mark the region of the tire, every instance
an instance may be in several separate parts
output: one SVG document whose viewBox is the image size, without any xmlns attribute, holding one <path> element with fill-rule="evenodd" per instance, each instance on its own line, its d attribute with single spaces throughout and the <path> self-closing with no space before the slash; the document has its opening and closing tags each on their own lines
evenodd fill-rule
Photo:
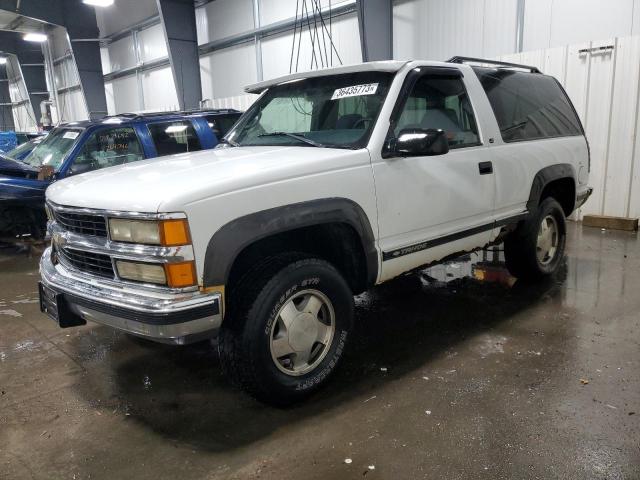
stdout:
<svg viewBox="0 0 640 480">
<path fill-rule="evenodd" d="M 510 273 L 518 279 L 527 280 L 535 280 L 551 275 L 556 272 L 563 259 L 566 241 L 566 220 L 564 212 L 560 205 L 554 198 L 548 197 L 541 202 L 536 211 L 521 223 L 519 227 L 506 238 L 504 244 L 506 265 Z M 543 221 L 546 225 L 546 232 L 542 234 Z M 539 234 L 541 236 L 540 245 L 538 240 Z M 553 236 L 553 228 L 557 233 Z M 547 254 L 543 254 L 549 246 Z"/>
<path fill-rule="evenodd" d="M 324 260 L 306 257 L 302 254 L 290 253 L 269 258 L 243 276 L 234 289 L 234 300 L 220 332 L 218 347 L 222 368 L 232 382 L 262 402 L 278 406 L 285 406 L 306 398 L 327 382 L 342 357 L 353 322 L 354 299 L 347 282 L 333 266 Z"/>
</svg>

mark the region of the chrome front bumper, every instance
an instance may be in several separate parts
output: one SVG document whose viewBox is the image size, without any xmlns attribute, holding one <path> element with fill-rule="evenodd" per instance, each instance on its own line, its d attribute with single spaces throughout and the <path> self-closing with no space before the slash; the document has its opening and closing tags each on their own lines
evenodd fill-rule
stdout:
<svg viewBox="0 0 640 480">
<path fill-rule="evenodd" d="M 181 344 L 189 343 L 216 336 L 222 321 L 221 294 L 196 291 L 175 293 L 141 289 L 128 285 L 117 286 L 112 282 L 88 276 L 52 262 L 51 249 L 47 247 L 40 262 L 41 280 L 44 286 L 63 296 L 67 307 L 80 318 L 113 327 L 144 338 L 164 343 Z"/>
</svg>

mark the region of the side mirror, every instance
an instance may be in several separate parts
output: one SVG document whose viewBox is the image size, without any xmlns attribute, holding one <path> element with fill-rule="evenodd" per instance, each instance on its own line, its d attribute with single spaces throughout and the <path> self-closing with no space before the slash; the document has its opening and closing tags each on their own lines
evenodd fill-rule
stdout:
<svg viewBox="0 0 640 480">
<path fill-rule="evenodd" d="M 449 150 L 449 144 L 446 136 L 446 132 L 440 129 L 423 129 L 412 128 L 401 130 L 395 140 L 392 151 L 399 156 L 429 156 L 446 154 Z"/>
</svg>

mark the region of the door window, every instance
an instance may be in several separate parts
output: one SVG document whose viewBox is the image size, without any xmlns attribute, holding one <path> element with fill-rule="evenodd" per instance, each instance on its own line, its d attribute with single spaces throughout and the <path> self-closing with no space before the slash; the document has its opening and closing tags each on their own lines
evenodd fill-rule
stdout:
<svg viewBox="0 0 640 480">
<path fill-rule="evenodd" d="M 149 125 L 149 130 L 155 145 L 158 156 L 162 156 L 200 150 L 202 149 L 199 139 L 191 122 L 189 121 L 173 121 L 169 122 L 155 123 Z"/>
<path fill-rule="evenodd" d="M 405 103 L 394 129 L 396 138 L 401 130 L 414 128 L 423 129 L 440 129 L 445 131 L 450 148 L 455 148 L 479 145 L 479 136 L 473 110 L 463 83 L 459 77 L 435 76 L 426 75 L 418 79 Z"/>
<path fill-rule="evenodd" d="M 82 149 L 74 161 L 70 169 L 70 174 L 77 174 L 104 168 L 133 162 L 141 160 L 145 158 L 143 152 L 142 147 L 133 128 L 111 128 L 98 130 L 91 134 L 85 143 Z"/>
</svg>

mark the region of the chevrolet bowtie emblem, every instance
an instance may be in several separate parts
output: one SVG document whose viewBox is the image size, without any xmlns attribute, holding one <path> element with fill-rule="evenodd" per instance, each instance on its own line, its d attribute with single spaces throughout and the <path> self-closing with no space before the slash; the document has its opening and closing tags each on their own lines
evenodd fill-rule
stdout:
<svg viewBox="0 0 640 480">
<path fill-rule="evenodd" d="M 66 237 L 60 233 L 54 233 L 53 236 L 53 241 L 55 245 L 62 247 L 66 245 L 67 241 Z"/>
</svg>

